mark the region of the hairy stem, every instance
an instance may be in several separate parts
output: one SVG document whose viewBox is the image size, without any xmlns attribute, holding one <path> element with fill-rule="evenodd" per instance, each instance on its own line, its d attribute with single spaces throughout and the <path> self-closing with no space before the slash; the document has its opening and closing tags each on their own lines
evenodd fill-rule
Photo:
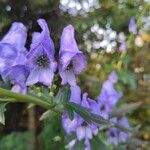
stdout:
<svg viewBox="0 0 150 150">
<path fill-rule="evenodd" d="M 0 89 L 0 96 L 8 98 L 6 99 L 0 98 L 0 101 L 11 102 L 11 103 L 20 102 L 32 103 L 40 106 L 47 109 L 50 109 L 55 112 L 60 114 L 61 112 L 61 111 L 54 108 L 54 106 L 53 106 L 47 102 L 39 98 L 28 95 L 24 95 L 17 93 L 12 92 L 8 90 L 1 88 Z"/>
</svg>

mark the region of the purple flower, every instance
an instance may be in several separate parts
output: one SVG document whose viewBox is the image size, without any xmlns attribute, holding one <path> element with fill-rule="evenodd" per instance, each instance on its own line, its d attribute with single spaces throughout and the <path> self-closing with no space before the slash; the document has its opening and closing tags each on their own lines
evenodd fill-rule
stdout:
<svg viewBox="0 0 150 150">
<path fill-rule="evenodd" d="M 120 52 L 124 52 L 126 49 L 126 42 L 124 41 L 123 40 L 120 44 L 119 48 Z"/>
<path fill-rule="evenodd" d="M 102 88 L 100 94 L 98 98 L 98 101 L 100 108 L 101 111 L 105 111 L 100 113 L 102 113 L 103 114 L 104 112 L 104 116 L 107 118 L 107 113 L 111 112 L 113 108 L 121 97 L 122 95 L 122 93 L 115 90 L 117 89 L 114 88 L 114 84 L 117 82 L 118 78 L 118 77 L 115 71 L 112 71 L 107 80 L 103 83 Z"/>
<path fill-rule="evenodd" d="M 27 33 L 26 34 L 27 30 L 26 28 L 22 23 L 16 22 L 14 23 L 13 23 L 9 31 L 8 32 L 3 38 L 0 42 L 0 75 L 1 73 L 1 76 L 4 71 L 12 66 L 18 65 L 22 65 L 25 64 L 26 60 L 25 54 L 26 52 L 26 48 L 24 46 L 26 41 Z"/>
<path fill-rule="evenodd" d="M 94 122 L 89 124 L 89 123 L 84 120 L 85 119 L 80 118 L 77 129 L 76 130 L 77 140 L 82 141 L 80 140 L 84 140 L 85 148 L 85 150 L 91 150 L 90 141 L 93 137 L 93 135 L 97 135 L 98 133 L 98 125 L 95 123 Z M 90 112 L 97 114 L 99 114 L 99 111 L 98 106 L 96 102 L 96 101 L 93 100 L 87 97 L 88 96 L 87 93 L 84 93 L 82 97 L 81 106 L 88 108 Z"/>
<path fill-rule="evenodd" d="M 125 143 L 127 140 L 131 135 L 132 134 L 121 131 L 119 129 L 112 127 L 114 128 L 110 128 L 107 133 L 108 135 L 108 139 L 109 143 L 116 145 L 117 145 L 121 142 Z M 121 126 L 129 129 L 130 127 L 128 121 L 129 120 L 125 117 L 121 117 L 123 118 L 117 118 L 119 119 L 115 118 L 114 119 L 113 117 L 112 122 L 116 123 Z"/>
<path fill-rule="evenodd" d="M 132 17 L 129 22 L 129 27 L 128 25 L 129 31 L 130 32 L 136 34 L 137 32 L 137 28 L 136 21 L 134 17 Z"/>
<path fill-rule="evenodd" d="M 26 42 L 27 34 L 27 29 L 22 23 L 18 22 L 14 22 L 11 27 L 7 34 L 5 35 L 1 41 L 3 43 L 7 43 L 12 45 L 16 48 L 18 49 L 16 50 L 23 52 L 21 51 L 26 51 L 26 48 L 24 47 Z"/>
<path fill-rule="evenodd" d="M 76 84 L 76 80 L 75 76 L 79 74 L 85 70 L 87 62 L 86 63 L 86 59 L 82 52 L 79 50 L 76 42 L 74 36 L 74 29 L 72 25 L 67 25 L 69 26 L 65 27 L 62 33 L 61 40 L 61 42 L 59 54 L 60 61 L 59 70 L 60 75 L 62 79 L 62 83 L 63 85 L 67 83 L 68 83 L 73 86 L 77 85 Z"/>
<path fill-rule="evenodd" d="M 119 132 L 117 128 L 110 128 L 108 131 L 108 142 L 111 144 L 118 145 L 119 138 L 118 140 L 119 137 L 118 135 L 119 133 Z"/>
<path fill-rule="evenodd" d="M 72 120 L 70 120 L 67 113 L 64 113 L 62 117 L 62 122 L 64 130 L 69 134 L 73 133 L 74 131 L 76 134 L 78 142 L 79 141 L 84 140 L 85 148 L 86 150 L 90 150 L 90 141 L 93 137 L 93 135 L 97 135 L 98 131 L 98 125 L 95 123 L 90 123 L 90 124 L 87 122 L 81 117 L 78 114 L 74 113 L 74 119 Z M 71 97 L 70 101 L 81 105 L 82 106 L 88 108 L 92 113 L 99 114 L 99 110 L 96 101 L 93 100 L 89 98 L 88 97 L 87 93 L 84 93 L 81 101 L 81 92 L 79 87 L 77 86 L 73 86 L 75 87 L 71 87 Z M 74 140 L 72 145 L 72 141 L 68 144 L 69 148 L 71 144 L 72 147 L 76 142 L 76 140 Z"/>
<path fill-rule="evenodd" d="M 118 124 L 124 127 L 129 129 L 130 127 L 128 120 L 126 117 L 123 117 L 118 119 Z M 127 140 L 131 135 L 131 133 L 126 133 L 122 131 L 120 131 L 119 134 L 119 141 L 122 142 L 126 142 Z"/>
<path fill-rule="evenodd" d="M 9 80 L 14 86 L 12 87 L 12 91 L 18 93 L 26 94 L 27 90 L 26 86 L 25 82 L 26 84 L 26 80 L 29 74 L 29 70 L 23 65 L 18 65 L 14 66 L 5 70 L 4 72 L 3 79 L 5 81 Z"/>
<path fill-rule="evenodd" d="M 27 54 L 28 64 L 29 68 L 30 66 L 30 73 L 26 83 L 28 85 L 32 85 L 38 82 L 40 82 L 47 86 L 51 86 L 53 80 L 54 74 L 57 68 L 57 64 L 54 57 L 55 50 L 54 48 L 54 44 L 51 38 L 50 39 L 49 30 L 46 22 L 44 19 L 40 19 L 37 21 L 41 28 L 42 28 L 42 32 L 41 33 L 37 32 L 33 33 L 33 35 L 32 44 L 31 44 L 29 53 Z"/>
</svg>

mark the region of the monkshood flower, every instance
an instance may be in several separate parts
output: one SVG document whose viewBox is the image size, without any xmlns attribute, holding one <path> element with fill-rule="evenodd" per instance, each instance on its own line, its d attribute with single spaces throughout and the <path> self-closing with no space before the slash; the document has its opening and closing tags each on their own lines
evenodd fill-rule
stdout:
<svg viewBox="0 0 150 150">
<path fill-rule="evenodd" d="M 119 129 L 112 127 L 114 128 L 110 128 L 107 134 L 108 134 L 108 139 L 109 143 L 116 145 L 117 145 L 122 142 L 123 143 L 124 143 L 130 138 L 131 134 L 129 133 L 124 132 L 119 130 Z M 130 127 L 129 122 L 128 124 L 128 119 L 125 117 L 121 117 L 123 118 L 120 118 L 116 119 L 118 118 L 114 118 L 111 120 L 119 125 L 129 129 Z"/>
<path fill-rule="evenodd" d="M 122 93 L 117 91 L 114 87 L 114 84 L 118 81 L 118 77 L 116 72 L 114 71 L 112 71 L 107 80 L 103 83 L 102 88 L 100 94 L 98 98 L 98 102 L 102 116 L 105 118 L 107 118 L 108 114 L 109 113 L 111 112 L 113 108 L 121 97 L 122 95 Z"/>
<path fill-rule="evenodd" d="M 85 150 L 89 150 L 91 149 L 90 145 L 90 141 L 93 137 L 93 135 L 97 135 L 98 131 L 98 125 L 94 123 L 90 123 L 90 124 L 87 122 L 81 117 L 78 114 L 74 113 L 74 119 L 72 120 L 69 119 L 69 117 L 67 113 L 64 113 L 62 117 L 62 122 L 64 130 L 69 134 L 74 133 L 76 133 L 77 139 L 72 140 L 67 146 L 67 148 L 72 148 L 78 139 L 78 141 L 84 140 L 85 148 Z M 81 101 L 81 92 L 79 87 L 77 86 L 75 86 L 71 88 L 71 96 L 70 101 L 81 105 L 82 106 L 88 108 L 92 113 L 99 114 L 99 109 L 97 104 L 96 101 L 93 100 L 87 97 L 88 96 L 87 93 L 84 93 Z"/>
<path fill-rule="evenodd" d="M 60 65 L 59 66 L 59 72 L 62 79 L 62 85 L 68 83 L 72 86 L 75 86 L 76 84 L 76 80 L 75 76 L 79 74 L 85 70 L 87 62 L 86 63 L 86 59 L 82 52 L 79 50 L 75 39 L 74 36 L 74 29 L 72 25 L 68 25 L 68 26 L 64 28 L 62 34 L 61 38 L 61 42 L 59 54 Z"/>
<path fill-rule="evenodd" d="M 14 66 L 5 70 L 4 72 L 3 79 L 5 81 L 9 81 L 13 84 L 12 91 L 18 93 L 26 94 L 27 92 L 26 84 L 26 80 L 29 74 L 29 71 L 26 66 L 22 65 L 18 65 Z"/>
<path fill-rule="evenodd" d="M 134 17 L 132 17 L 129 22 L 129 24 L 128 28 L 129 32 L 136 34 L 137 32 L 137 28 L 136 21 Z"/>
<path fill-rule="evenodd" d="M 51 86 L 53 80 L 54 74 L 57 68 L 57 64 L 54 57 L 55 52 L 54 45 L 54 44 L 50 36 L 50 34 L 47 23 L 46 22 L 44 19 L 40 19 L 37 21 L 42 30 L 42 32 L 41 33 L 37 32 L 33 33 L 32 44 L 31 44 L 29 53 L 27 55 L 28 62 L 27 63 L 30 69 L 30 73 L 28 78 L 26 84 L 30 86 L 38 82 L 42 83 L 47 86 Z"/>
<path fill-rule="evenodd" d="M 26 50 L 24 46 L 26 41 L 27 35 L 27 30 L 25 26 L 22 23 L 16 22 L 14 23 L 13 23 L 10 29 L 6 35 L 3 38 L 0 42 L 0 74 L 8 68 L 11 68 L 9 67 L 14 66 L 19 64 L 21 65 L 25 64 L 26 60 L 26 58 L 25 56 Z"/>
</svg>

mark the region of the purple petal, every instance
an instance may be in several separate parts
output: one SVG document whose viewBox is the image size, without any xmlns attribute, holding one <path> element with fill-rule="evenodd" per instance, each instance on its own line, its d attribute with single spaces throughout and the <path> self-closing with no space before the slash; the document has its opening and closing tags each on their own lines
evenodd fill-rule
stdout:
<svg viewBox="0 0 150 150">
<path fill-rule="evenodd" d="M 76 54 L 77 53 L 69 52 L 64 52 L 60 54 L 59 57 L 60 64 L 59 67 L 59 71 L 65 71 L 67 67 L 72 59 Z"/>
<path fill-rule="evenodd" d="M 92 139 L 93 135 L 92 137 L 92 131 L 90 127 L 88 125 L 85 129 L 86 134 L 86 138 L 91 139 Z"/>
<path fill-rule="evenodd" d="M 53 80 L 54 74 L 54 72 L 49 68 L 44 68 L 46 69 L 41 69 L 40 71 L 39 82 L 40 82 L 47 86 L 51 86 Z"/>
<path fill-rule="evenodd" d="M 13 86 L 11 90 L 13 92 L 17 93 L 26 94 L 27 92 L 27 88 L 26 87 L 22 88 L 21 86 L 16 84 L 16 85 Z"/>
<path fill-rule="evenodd" d="M 79 140 L 80 141 L 85 138 L 86 134 L 85 127 L 79 126 L 81 127 L 78 127 L 76 131 L 78 141 Z"/>
<path fill-rule="evenodd" d="M 61 38 L 61 42 L 60 53 L 63 51 L 72 52 L 77 52 L 78 54 L 79 50 L 77 44 L 74 37 L 74 27 L 72 25 L 68 25 L 68 26 L 64 28 L 62 34 Z"/>
<path fill-rule="evenodd" d="M 17 65 L 12 67 L 11 67 L 5 70 L 2 75 L 3 79 L 3 80 L 7 81 L 5 80 L 10 80 L 12 84 L 17 84 L 21 86 L 23 88 L 25 87 L 25 83 L 27 78 L 29 74 L 29 70 L 23 65 Z"/>
<path fill-rule="evenodd" d="M 81 73 L 86 69 L 87 63 L 85 56 L 81 53 L 80 55 L 80 53 L 78 54 L 74 57 L 73 57 L 72 61 L 73 65 L 73 70 L 75 74 L 80 74 Z"/>
<path fill-rule="evenodd" d="M 41 43 L 41 45 L 45 50 L 51 58 L 51 59 L 55 59 L 53 57 L 55 52 L 54 48 L 54 44 L 51 38 L 50 39 L 50 34 L 47 23 L 46 22 L 44 19 L 38 19 L 38 21 L 37 21 L 41 28 L 42 28 L 42 32 L 40 33 L 37 32 L 33 33 L 32 43 L 30 47 L 31 50 L 33 50 L 38 47 Z M 30 51 L 31 54 L 33 51 Z"/>
<path fill-rule="evenodd" d="M 116 72 L 114 71 L 112 71 L 109 76 L 108 79 L 110 81 L 113 83 L 116 83 L 118 80 L 118 76 Z"/>
<path fill-rule="evenodd" d="M 100 110 L 99 112 L 99 108 L 97 102 L 95 100 L 88 98 L 88 102 L 92 111 L 90 112 L 97 114 L 99 114 Z"/>
<path fill-rule="evenodd" d="M 111 144 L 118 145 L 118 139 L 119 141 L 118 136 L 118 130 L 115 128 L 110 128 L 108 132 L 108 142 Z"/>
<path fill-rule="evenodd" d="M 91 150 L 90 142 L 88 138 L 86 138 L 84 143 L 85 145 L 85 150 Z"/>
<path fill-rule="evenodd" d="M 60 72 L 60 75 L 62 79 L 62 83 L 60 84 L 65 85 L 67 83 L 72 86 L 76 86 L 76 79 L 74 74 L 72 70 L 67 70 L 63 72 Z"/>
<path fill-rule="evenodd" d="M 129 27 L 129 32 L 136 34 L 137 32 L 137 28 L 136 21 L 134 17 L 133 16 L 130 20 L 129 25 L 128 29 Z"/>
<path fill-rule="evenodd" d="M 6 43 L 8 43 L 12 45 L 18 49 L 19 51 L 24 49 L 25 44 L 26 42 L 27 34 L 27 30 L 26 28 L 22 23 L 18 22 L 14 22 L 11 27 L 7 34 L 5 35 L 1 41 L 1 42 Z"/>
<path fill-rule="evenodd" d="M 71 93 L 70 102 L 75 102 L 73 103 L 80 104 L 81 102 L 81 91 L 79 86 L 71 86 L 70 89 L 71 89 Z"/>
<path fill-rule="evenodd" d="M 82 100 L 81 105 L 88 108 L 90 107 L 88 101 L 87 102 L 88 97 L 88 93 L 84 93 L 82 96 Z"/>
<path fill-rule="evenodd" d="M 34 84 L 38 82 L 39 80 L 40 73 L 38 68 L 33 69 L 30 73 L 28 79 L 27 77 L 26 85 L 28 85 L 29 86 Z"/>
<path fill-rule="evenodd" d="M 8 44 L 6 44 L 0 43 L 0 74 L 2 72 L 9 67 L 13 65 L 15 60 L 17 56 L 17 51 L 12 45 Z"/>
<path fill-rule="evenodd" d="M 61 39 L 60 52 L 59 50 L 60 64 L 60 69 L 65 70 L 67 66 L 68 66 L 72 59 L 74 67 L 74 70 L 77 75 L 78 74 L 82 72 L 85 68 L 86 64 L 86 60 L 84 55 L 83 55 L 81 51 L 79 51 L 77 44 L 74 37 L 74 29 L 72 25 L 67 25 L 69 26 L 65 27 L 62 33 Z M 75 68 L 78 67 L 78 69 Z"/>
<path fill-rule="evenodd" d="M 98 133 L 98 128 L 95 124 L 91 124 L 90 127 L 92 131 L 93 135 L 97 135 Z"/>
<path fill-rule="evenodd" d="M 78 118 L 75 114 L 75 116 L 73 120 L 70 120 L 67 113 L 65 111 L 62 115 L 62 124 L 64 129 L 67 133 L 74 132 L 76 129 L 78 125 Z"/>
</svg>

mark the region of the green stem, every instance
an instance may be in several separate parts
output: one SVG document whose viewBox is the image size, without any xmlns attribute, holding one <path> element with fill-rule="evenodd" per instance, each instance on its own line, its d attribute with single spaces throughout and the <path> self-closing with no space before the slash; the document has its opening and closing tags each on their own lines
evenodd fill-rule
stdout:
<svg viewBox="0 0 150 150">
<path fill-rule="evenodd" d="M 17 102 L 21 102 L 25 103 L 24 102 L 28 103 L 32 103 L 40 106 L 47 109 L 50 109 L 55 112 L 60 114 L 61 112 L 61 111 L 56 109 L 51 105 L 47 102 L 39 98 L 30 96 L 31 95 L 24 95 L 17 93 L 12 92 L 8 90 L 1 88 L 0 89 L 0 96 L 9 98 L 7 99 L 0 99 L 0 101 L 5 101 L 13 103 Z"/>
</svg>

